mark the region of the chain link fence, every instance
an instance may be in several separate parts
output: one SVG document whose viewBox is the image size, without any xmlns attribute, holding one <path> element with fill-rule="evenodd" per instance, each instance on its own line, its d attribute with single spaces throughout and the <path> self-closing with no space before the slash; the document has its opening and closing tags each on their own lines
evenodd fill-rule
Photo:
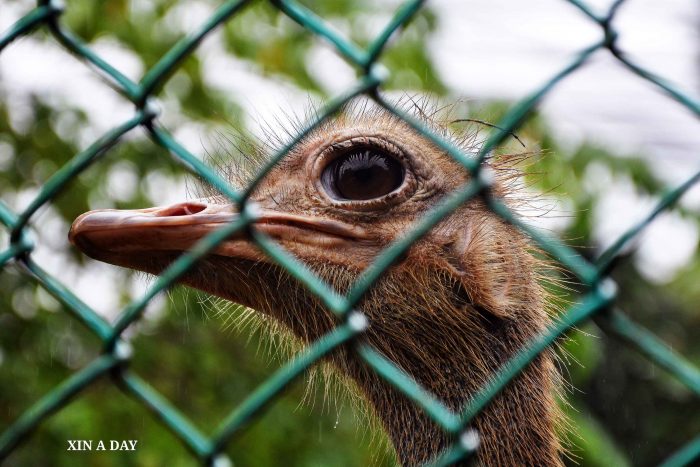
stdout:
<svg viewBox="0 0 700 467">
<path fill-rule="evenodd" d="M 513 357 L 459 414 L 452 411 L 370 346 L 355 347 L 359 355 L 371 368 L 411 399 L 454 440 L 450 448 L 430 463 L 440 467 L 469 457 L 478 449 L 469 433 L 470 422 L 532 360 L 576 324 L 593 319 L 605 332 L 627 343 L 674 376 L 700 398 L 700 371 L 615 307 L 616 286 L 608 276 L 621 252 L 654 218 L 674 204 L 687 190 L 700 181 L 700 171 L 666 194 L 646 218 L 623 235 L 594 262 L 587 261 L 566 245 L 519 221 L 500 199 L 490 196 L 488 171 L 481 169 L 486 155 L 516 130 L 549 91 L 584 64 L 592 54 L 604 48 L 632 73 L 654 84 L 693 113 L 700 117 L 700 103 L 659 77 L 630 61 L 618 48 L 614 18 L 623 1 L 615 1 L 604 16 L 598 15 L 583 1 L 565 0 L 600 27 L 600 39 L 577 54 L 568 64 L 541 87 L 510 108 L 475 156 L 466 153 L 387 101 L 379 92 L 389 73 L 378 62 L 388 41 L 423 7 L 423 0 L 405 1 L 379 35 L 365 48 L 359 47 L 334 30 L 319 16 L 294 0 L 271 0 L 273 5 L 308 31 L 330 43 L 341 57 L 360 71 L 357 84 L 330 102 L 286 147 L 280 149 L 246 189 L 238 192 L 174 139 L 159 122 L 154 99 L 165 82 L 206 36 L 242 10 L 250 1 L 236 0 L 223 3 L 213 15 L 192 34 L 179 41 L 136 83 L 122 74 L 61 24 L 64 5 L 58 0 L 42 1 L 0 37 L 0 52 L 21 36 L 45 27 L 64 48 L 95 67 L 135 108 L 134 116 L 103 135 L 52 175 L 24 212 L 13 212 L 0 199 L 0 221 L 11 237 L 8 248 L 0 252 L 0 268 L 15 262 L 29 279 L 38 283 L 63 304 L 65 311 L 95 334 L 103 344 L 102 354 L 37 401 L 0 435 L 0 462 L 30 436 L 31 431 L 104 375 L 109 374 L 123 391 L 154 413 L 204 465 L 227 466 L 229 462 L 224 452 L 227 442 L 294 380 L 330 352 L 362 334 L 367 325 L 363 315 L 355 307 L 377 278 L 416 241 L 459 206 L 475 197 L 482 197 L 494 213 L 521 229 L 583 284 L 586 291 L 577 303 L 564 312 L 559 320 Z M 388 247 L 360 277 L 344 297 L 270 239 L 253 228 L 255 213 L 248 203 L 250 195 L 269 170 L 302 138 L 354 97 L 364 95 L 403 120 L 469 170 L 473 179 L 446 199 L 403 238 Z M 128 366 L 133 350 L 120 336 L 139 319 L 150 300 L 185 274 L 189 268 L 227 238 L 239 231 L 247 231 L 256 245 L 316 295 L 337 316 L 337 326 L 272 375 L 236 407 L 232 409 L 212 434 L 206 434 Z M 241 212 L 240 219 L 208 235 L 174 262 L 155 281 L 146 294 L 123 309 L 115 323 L 111 325 L 32 259 L 34 244 L 27 228 L 34 215 L 91 164 L 96 163 L 127 133 L 141 126 L 155 143 L 168 150 L 175 159 L 231 200 Z M 700 459 L 700 435 L 666 458 L 665 467 L 688 465 Z"/>
</svg>

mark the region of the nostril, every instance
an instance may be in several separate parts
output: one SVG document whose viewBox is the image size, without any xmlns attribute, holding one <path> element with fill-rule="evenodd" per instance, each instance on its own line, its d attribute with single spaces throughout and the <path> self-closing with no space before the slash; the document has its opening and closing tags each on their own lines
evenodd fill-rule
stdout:
<svg viewBox="0 0 700 467">
<path fill-rule="evenodd" d="M 206 209 L 207 205 L 202 203 L 192 202 L 186 202 L 171 206 L 166 208 L 156 213 L 156 217 L 161 217 L 184 216 L 196 214 Z"/>
</svg>

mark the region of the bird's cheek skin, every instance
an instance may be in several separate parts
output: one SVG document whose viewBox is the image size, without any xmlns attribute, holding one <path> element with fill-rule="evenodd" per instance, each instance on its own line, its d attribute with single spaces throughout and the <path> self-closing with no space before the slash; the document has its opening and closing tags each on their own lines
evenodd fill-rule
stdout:
<svg viewBox="0 0 700 467">
<path fill-rule="evenodd" d="M 279 244 L 288 252 L 299 260 L 312 268 L 328 266 L 332 265 L 358 273 L 368 268 L 382 250 L 372 243 L 365 240 L 361 241 L 344 240 L 335 238 L 315 238 L 311 240 L 307 237 L 304 242 L 296 240 L 278 240 Z M 352 257 L 352 261 L 347 260 Z"/>
</svg>

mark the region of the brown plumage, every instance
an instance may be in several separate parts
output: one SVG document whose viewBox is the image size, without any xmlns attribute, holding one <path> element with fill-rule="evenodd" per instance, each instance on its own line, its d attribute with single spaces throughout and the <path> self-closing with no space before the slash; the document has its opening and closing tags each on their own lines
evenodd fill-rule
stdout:
<svg viewBox="0 0 700 467">
<path fill-rule="evenodd" d="M 358 307 L 368 318 L 369 328 L 361 337 L 455 411 L 460 410 L 506 360 L 549 324 L 545 294 L 540 278 L 542 267 L 525 235 L 490 212 L 481 199 L 474 199 L 457 210 L 421 240 L 371 288 Z M 455 161 L 400 120 L 383 111 L 361 105 L 344 109 L 305 138 L 271 171 L 252 196 L 259 209 L 256 228 L 269 235 L 342 293 L 346 292 L 363 269 L 384 249 L 450 193 L 468 181 L 469 175 Z M 237 217 L 234 208 L 221 197 L 214 195 L 169 207 L 132 211 L 92 211 L 76 219 L 69 237 L 85 253 L 102 261 L 156 274 L 208 232 Z M 242 233 L 224 242 L 181 281 L 185 284 L 255 309 L 289 331 L 302 343 L 309 343 L 331 330 L 337 322 L 315 297 L 259 251 Z M 490 466 L 561 466 L 560 450 L 555 431 L 558 415 L 553 395 L 556 377 L 552 353 L 546 351 L 519 375 L 473 422 L 481 441 L 478 453 L 479 464 Z M 329 363 L 353 383 L 384 426 L 403 466 L 421 465 L 446 448 L 451 440 L 417 407 L 368 368 L 349 348 L 341 348 L 329 357 Z M 496 175 L 492 193 L 510 200 L 515 177 L 512 164 L 490 161 Z M 454 135 L 421 112 L 416 115 L 468 152 L 473 150 L 474 138 Z M 248 180 L 238 163 L 228 173 L 234 185 Z"/>
</svg>

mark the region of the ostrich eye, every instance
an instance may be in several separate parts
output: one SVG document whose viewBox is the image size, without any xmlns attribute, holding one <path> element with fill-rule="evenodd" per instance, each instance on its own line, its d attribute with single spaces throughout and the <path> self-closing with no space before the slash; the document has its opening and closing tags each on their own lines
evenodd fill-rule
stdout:
<svg viewBox="0 0 700 467">
<path fill-rule="evenodd" d="M 340 200 L 367 200 L 379 198 L 392 192 L 402 185 L 405 175 L 404 169 L 401 163 L 389 154 L 370 148 L 364 148 L 352 151 L 334 159 L 324 170 L 321 177 L 322 184 L 327 192 L 333 197 Z"/>
</svg>

